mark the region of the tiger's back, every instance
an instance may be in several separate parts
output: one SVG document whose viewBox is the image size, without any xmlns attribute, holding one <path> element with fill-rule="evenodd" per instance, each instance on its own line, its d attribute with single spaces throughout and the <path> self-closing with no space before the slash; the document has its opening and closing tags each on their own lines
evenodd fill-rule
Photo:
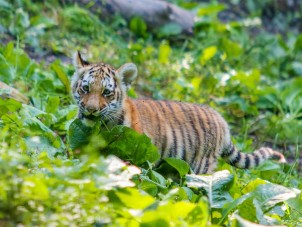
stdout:
<svg viewBox="0 0 302 227">
<path fill-rule="evenodd" d="M 123 125 L 130 127 L 141 133 L 145 133 L 159 149 L 162 157 L 178 157 L 188 162 L 195 173 L 210 173 L 215 169 L 218 157 L 221 156 L 228 163 L 239 168 L 250 168 L 258 165 L 266 159 L 274 159 L 280 162 L 285 162 L 285 158 L 282 154 L 267 147 L 263 147 L 250 154 L 246 154 L 237 150 L 231 141 L 229 129 L 227 124 L 220 114 L 208 106 L 172 101 L 156 101 L 148 99 L 130 99 L 127 95 L 127 90 L 131 83 L 135 78 L 137 73 L 137 69 L 135 65 L 131 63 L 126 64 L 116 70 L 111 66 L 103 63 L 95 64 L 91 64 L 83 60 L 78 52 L 75 59 L 75 63 L 77 70 L 73 76 L 72 87 L 74 97 L 79 107 L 79 112 L 78 116 L 85 124 L 90 125 L 98 121 L 108 126 Z"/>
<path fill-rule="evenodd" d="M 132 122 L 139 125 L 141 131 L 151 138 L 152 142 L 158 147 L 162 157 L 178 157 L 188 162 L 193 168 L 194 172 L 211 172 L 215 167 L 216 160 L 221 154 L 223 149 L 227 147 L 230 141 L 228 126 L 222 117 L 215 111 L 209 107 L 194 104 L 169 101 L 156 101 L 147 99 L 143 100 L 131 100 L 135 106 L 138 113 L 138 122 Z M 130 127 L 135 127 L 130 125 Z"/>
</svg>

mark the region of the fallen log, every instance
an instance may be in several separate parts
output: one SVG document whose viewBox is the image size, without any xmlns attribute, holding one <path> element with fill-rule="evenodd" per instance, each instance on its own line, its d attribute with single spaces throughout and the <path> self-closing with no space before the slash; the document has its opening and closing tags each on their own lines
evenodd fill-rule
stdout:
<svg viewBox="0 0 302 227">
<path fill-rule="evenodd" d="M 193 34 L 194 21 L 195 13 L 184 9 L 179 7 L 175 5 L 164 1 L 158 0 L 95 0 L 93 6 L 90 0 L 65 0 L 64 3 L 76 3 L 81 6 L 85 6 L 87 8 L 96 15 L 104 19 L 116 14 L 119 14 L 129 22 L 133 17 L 140 17 L 144 20 L 147 25 L 149 29 L 153 30 L 161 27 L 168 24 L 175 24 L 179 26 L 181 30 L 181 33 L 190 35 Z"/>
</svg>

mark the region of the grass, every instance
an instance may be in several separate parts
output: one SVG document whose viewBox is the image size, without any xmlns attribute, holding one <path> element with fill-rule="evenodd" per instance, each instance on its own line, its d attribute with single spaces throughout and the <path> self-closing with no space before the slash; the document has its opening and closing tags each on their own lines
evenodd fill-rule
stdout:
<svg viewBox="0 0 302 227">
<path fill-rule="evenodd" d="M 0 170 L 1 174 L 0 181 L 0 222 L 6 225 L 44 225 L 49 224 L 66 226 L 93 225 L 134 226 L 143 225 L 156 226 L 160 225 L 239 226 L 242 221 L 237 215 L 254 223 L 299 226 L 302 222 L 299 210 L 302 203 L 301 192 L 296 190 L 302 188 L 300 151 L 302 142 L 301 107 L 301 45 L 302 37 L 289 30 L 281 36 L 266 32 L 260 25 L 255 26 L 261 31 L 256 35 L 251 32 L 251 27 L 241 22 L 221 23 L 211 9 L 219 7 L 215 2 L 202 5 L 203 14 L 195 28 L 195 35 L 191 37 L 169 36 L 159 37 L 145 29 L 142 21 L 136 19 L 128 23 L 117 15 L 113 20 L 101 21 L 83 7 L 61 4 L 57 1 L 37 2 L 28 1 L 1 1 L 0 36 L 0 80 L 13 86 L 30 98 L 30 105 L 23 105 L 13 100 L 0 100 Z M 80 50 L 92 61 L 103 61 L 118 67 L 126 62 L 134 62 L 139 68 L 139 77 L 129 94 L 133 97 L 147 96 L 156 99 L 168 99 L 207 104 L 219 111 L 229 123 L 233 133 L 233 140 L 240 150 L 249 151 L 266 144 L 283 152 L 289 161 L 285 166 L 270 162 L 252 170 L 237 170 L 220 160 L 216 173 L 222 180 L 203 178 L 204 184 L 189 188 L 190 180 L 180 168 L 186 169 L 185 164 L 179 164 L 179 160 L 168 160 L 158 170 L 150 163 L 139 164 L 141 173 L 137 175 L 136 167 L 127 167 L 117 159 L 110 157 L 105 158 L 94 151 L 101 149 L 115 149 L 106 147 L 106 135 L 85 139 L 89 145 L 81 148 L 83 152 L 71 148 L 86 130 L 74 120 L 78 111 L 70 95 L 69 81 L 74 71 L 70 58 L 76 50 Z M 258 9 L 247 15 L 247 19 L 258 18 Z M 147 141 L 138 137 L 132 131 L 126 132 L 137 141 Z M 222 201 L 216 208 L 208 201 L 210 196 L 215 204 Z M 109 163 L 116 163 L 120 168 L 113 170 Z M 176 174 L 176 178 L 164 173 L 169 170 Z M 214 185 L 210 193 L 203 188 Z M 120 153 L 122 157 L 129 152 L 128 148 Z M 281 198 L 277 203 L 273 202 L 275 197 Z M 155 157 L 150 146 L 150 157 Z"/>
</svg>

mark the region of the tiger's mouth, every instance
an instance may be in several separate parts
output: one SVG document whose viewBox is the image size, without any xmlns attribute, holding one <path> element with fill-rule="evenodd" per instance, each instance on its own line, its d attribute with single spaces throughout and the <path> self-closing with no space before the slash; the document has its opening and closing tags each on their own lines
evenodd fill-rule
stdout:
<svg viewBox="0 0 302 227">
<path fill-rule="evenodd" d="M 85 121 L 86 122 L 90 122 L 92 125 L 92 122 L 96 123 L 97 122 L 102 122 L 100 123 L 105 124 L 109 122 L 109 121 L 106 117 L 101 115 L 97 116 L 96 116 L 92 114 L 87 115 L 83 114 L 82 115 L 81 119 Z"/>
<path fill-rule="evenodd" d="M 88 115 L 84 115 L 83 113 L 83 118 L 90 119 L 88 120 L 96 121 L 100 119 L 100 116 L 95 116 L 92 114 Z"/>
</svg>

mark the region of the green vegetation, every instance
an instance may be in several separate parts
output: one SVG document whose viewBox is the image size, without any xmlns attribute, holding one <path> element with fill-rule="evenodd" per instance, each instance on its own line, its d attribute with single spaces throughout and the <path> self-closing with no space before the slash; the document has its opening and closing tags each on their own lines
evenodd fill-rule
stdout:
<svg viewBox="0 0 302 227">
<path fill-rule="evenodd" d="M 156 33 L 150 33 L 145 22 L 136 17 L 129 23 L 120 17 L 105 21 L 101 21 L 84 7 L 62 4 L 56 1 L 41 1 L 26 0 L 14 1 L 0 0 L 0 80 L 16 88 L 30 99 L 30 105 L 23 104 L 13 99 L 0 99 L 0 226 L 14 226 L 21 224 L 28 226 L 207 226 L 249 226 L 253 223 L 268 225 L 302 226 L 302 188 L 300 155 L 302 140 L 302 36 L 288 30 L 280 36 L 265 31 L 255 18 L 260 16 L 259 7 L 264 7 L 263 1 L 250 1 L 250 12 L 243 21 L 221 23 L 216 15 L 227 6 L 219 4 L 215 1 L 205 4 L 195 4 L 180 0 L 174 1 L 184 7 L 195 7 L 198 11 L 199 18 L 195 26 L 194 36 L 188 37 L 179 34 L 180 30 L 174 26 L 166 26 Z M 76 118 L 77 108 L 71 97 L 69 81 L 74 71 L 70 58 L 76 50 L 87 51 L 87 57 L 93 61 L 101 60 L 117 67 L 127 62 L 134 62 L 139 68 L 139 77 L 129 94 L 134 97 L 143 95 L 158 99 L 171 99 L 210 105 L 221 113 L 231 125 L 235 143 L 238 148 L 248 152 L 265 143 L 283 152 L 290 162 L 284 165 L 268 162 L 252 170 L 238 170 L 220 160 L 216 173 L 212 175 L 190 175 L 188 165 L 183 161 L 171 158 L 164 159 L 156 169 L 153 164 L 158 160 L 158 153 L 147 137 L 139 134 L 130 129 L 117 127 L 112 132 L 99 132 L 98 128 L 86 128 Z M 126 161 L 139 166 L 128 165 L 111 154 L 115 154 Z M 284 20 L 280 26 L 287 27 L 288 20 Z M 257 34 L 252 32 L 256 26 Z"/>
</svg>

